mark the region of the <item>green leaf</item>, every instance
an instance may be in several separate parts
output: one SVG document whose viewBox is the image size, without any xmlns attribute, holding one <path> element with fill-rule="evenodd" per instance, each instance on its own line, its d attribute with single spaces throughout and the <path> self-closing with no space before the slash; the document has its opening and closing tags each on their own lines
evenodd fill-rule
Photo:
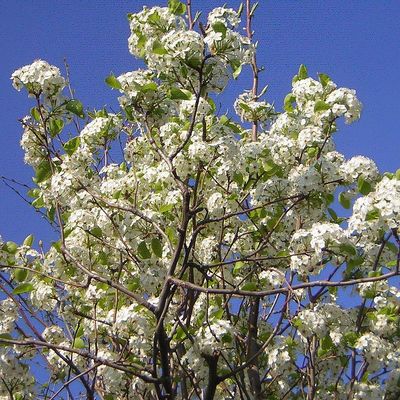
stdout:
<svg viewBox="0 0 400 400">
<path fill-rule="evenodd" d="M 78 338 L 75 338 L 73 344 L 73 348 L 81 349 L 85 348 L 85 344 L 84 340 L 80 337 L 76 337 Z"/>
<path fill-rule="evenodd" d="M 63 147 L 66 153 L 70 156 L 75 153 L 75 152 L 78 148 L 80 144 L 80 137 L 78 136 L 69 140 L 68 142 L 64 143 Z"/>
<path fill-rule="evenodd" d="M 239 103 L 239 107 L 243 109 L 243 110 L 247 112 L 251 112 L 252 110 L 249 105 L 248 105 L 245 103 Z"/>
<path fill-rule="evenodd" d="M 225 24 L 221 22 L 217 22 L 212 25 L 212 30 L 213 28 L 214 32 L 217 32 L 222 34 L 222 38 L 224 39 L 227 31 L 227 28 Z"/>
<path fill-rule="evenodd" d="M 43 160 L 36 169 L 35 172 L 35 183 L 37 184 L 42 182 L 45 181 L 50 178 L 52 174 L 50 162 L 47 160 Z"/>
<path fill-rule="evenodd" d="M 38 188 L 33 188 L 35 189 L 30 189 L 27 193 L 28 196 L 32 198 L 36 198 L 39 197 L 41 192 L 40 191 Z"/>
<path fill-rule="evenodd" d="M 364 260 L 364 258 L 360 256 L 356 256 L 356 257 L 350 259 L 347 263 L 348 266 L 350 270 L 355 268 L 355 267 L 363 264 Z"/>
<path fill-rule="evenodd" d="M 254 14 L 259 4 L 258 0 L 257 2 L 253 4 L 249 13 L 249 14 L 251 18 Z"/>
<path fill-rule="evenodd" d="M 0 347 L 14 346 L 13 345 L 13 344 L 2 342 L 4 343 L 1 343 L 1 339 L 9 340 L 13 340 L 13 338 L 10 334 L 6 333 L 0 333 Z"/>
<path fill-rule="evenodd" d="M 339 250 L 340 252 L 345 253 L 351 256 L 356 256 L 357 254 L 356 248 L 352 245 L 350 244 L 342 243 L 341 245 L 340 243 Z"/>
<path fill-rule="evenodd" d="M 34 236 L 31 234 L 29 235 L 24 239 L 23 244 L 25 246 L 31 247 L 33 243 L 34 239 Z"/>
<path fill-rule="evenodd" d="M 22 282 L 27 278 L 28 274 L 28 270 L 20 268 L 14 271 L 14 277 L 17 282 Z"/>
<path fill-rule="evenodd" d="M 233 271 L 232 269 L 232 273 L 234 276 L 238 274 L 243 267 L 245 266 L 244 262 L 238 261 L 237 261 L 234 266 Z"/>
<path fill-rule="evenodd" d="M 302 80 L 308 78 L 308 74 L 307 67 L 303 64 L 301 64 L 299 68 L 298 75 L 297 73 L 298 80 Z"/>
<path fill-rule="evenodd" d="M 357 184 L 359 193 L 365 195 L 369 194 L 372 190 L 371 184 L 366 181 L 361 177 L 358 178 L 358 182 Z"/>
<path fill-rule="evenodd" d="M 84 329 L 82 325 L 80 325 L 76 332 L 75 337 L 77 338 L 83 336 L 84 333 Z"/>
<path fill-rule="evenodd" d="M 396 173 L 395 171 L 395 176 L 396 180 L 400 180 L 400 169 L 397 169 Z"/>
<path fill-rule="evenodd" d="M 346 209 L 349 209 L 351 205 L 351 201 L 350 200 L 347 196 L 345 192 L 341 192 L 339 195 L 338 199 L 340 204 Z"/>
<path fill-rule="evenodd" d="M 90 233 L 97 238 L 101 238 L 102 236 L 102 231 L 100 227 L 96 226 L 94 228 L 90 230 Z"/>
<path fill-rule="evenodd" d="M 150 16 L 149 14 L 147 21 L 151 24 L 158 24 L 161 19 L 160 16 L 157 11 L 154 11 Z"/>
<path fill-rule="evenodd" d="M 379 215 L 379 210 L 375 209 L 374 209 L 367 212 L 365 220 L 367 221 L 371 221 L 379 218 L 380 214 Z"/>
<path fill-rule="evenodd" d="M 42 197 L 39 197 L 37 198 L 31 203 L 33 207 L 38 208 L 36 209 L 44 207 L 44 201 Z"/>
<path fill-rule="evenodd" d="M 191 95 L 190 92 L 179 89 L 174 87 L 173 86 L 170 90 L 170 98 L 173 100 L 189 100 L 191 99 Z"/>
<path fill-rule="evenodd" d="M 250 291 L 256 291 L 257 289 L 257 284 L 254 282 L 248 282 L 246 283 L 242 286 L 241 290 Z"/>
<path fill-rule="evenodd" d="M 145 241 L 142 241 L 138 246 L 138 248 L 137 248 L 139 256 L 143 259 L 147 259 L 151 258 L 151 254 L 147 246 Z"/>
<path fill-rule="evenodd" d="M 183 330 L 181 326 L 178 326 L 176 330 L 176 332 L 174 336 L 174 339 L 178 341 L 184 340 L 186 338 L 186 334 L 184 330 Z"/>
<path fill-rule="evenodd" d="M 314 107 L 314 111 L 317 112 L 329 110 L 331 108 L 330 105 L 321 100 L 319 100 L 315 103 Z"/>
<path fill-rule="evenodd" d="M 199 70 L 198 69 L 201 65 L 202 64 L 202 60 L 200 58 L 196 57 L 191 57 L 185 61 L 185 64 L 193 69 Z"/>
<path fill-rule="evenodd" d="M 143 91 L 141 92 L 146 93 L 150 91 L 157 91 L 158 87 L 156 83 L 155 82 L 151 82 L 149 83 L 144 85 L 140 87 L 140 91 Z"/>
<path fill-rule="evenodd" d="M 345 343 L 351 347 L 354 347 L 358 339 L 358 334 L 354 332 L 348 332 L 344 334 L 343 338 Z"/>
<path fill-rule="evenodd" d="M 110 86 L 110 87 L 114 89 L 118 89 L 118 90 L 122 88 L 121 84 L 115 76 L 116 75 L 111 74 L 105 78 L 105 80 L 106 84 Z"/>
<path fill-rule="evenodd" d="M 58 135 L 62 130 L 64 126 L 64 121 L 61 119 L 50 119 L 49 124 L 49 131 L 51 136 L 54 137 Z"/>
<path fill-rule="evenodd" d="M 327 335 L 321 339 L 320 342 L 320 346 L 318 349 L 318 356 L 321 357 L 323 356 L 335 348 L 335 347 L 331 338 L 329 335 Z"/>
<path fill-rule="evenodd" d="M 326 87 L 327 85 L 331 80 L 329 76 L 323 73 L 319 73 L 318 76 L 319 80 L 323 87 Z"/>
<path fill-rule="evenodd" d="M 308 157 L 312 158 L 316 156 L 317 155 L 319 151 L 319 147 L 315 146 L 314 146 L 312 147 L 311 147 L 307 149 L 307 153 Z"/>
<path fill-rule="evenodd" d="M 174 207 L 173 204 L 163 204 L 165 205 L 161 205 L 159 209 L 160 213 L 165 213 L 171 211 L 173 208 Z"/>
<path fill-rule="evenodd" d="M 327 210 L 329 214 L 333 221 L 336 221 L 338 218 L 337 214 L 332 208 L 328 208 Z"/>
<path fill-rule="evenodd" d="M 154 254 L 159 258 L 163 257 L 162 256 L 162 245 L 159 239 L 157 238 L 153 238 L 151 241 L 151 247 Z"/>
<path fill-rule="evenodd" d="M 155 54 L 162 55 L 167 54 L 167 51 L 157 39 L 153 44 L 152 51 Z"/>
<path fill-rule="evenodd" d="M 37 122 L 41 122 L 41 119 L 39 111 L 37 107 L 33 107 L 32 109 L 31 107 L 30 113 L 31 115 Z"/>
<path fill-rule="evenodd" d="M 232 75 L 234 79 L 237 79 L 240 74 L 242 71 L 242 64 L 238 64 L 240 65 L 234 67 L 232 66 L 233 71 Z"/>
<path fill-rule="evenodd" d="M 244 179 L 242 174 L 238 172 L 235 171 L 234 173 L 233 180 L 240 186 L 242 186 L 244 182 Z"/>
<path fill-rule="evenodd" d="M 30 292 L 34 289 L 34 286 L 30 283 L 22 283 L 16 287 L 13 291 L 14 292 L 12 293 L 17 295 L 25 293 Z"/>
<path fill-rule="evenodd" d="M 84 118 L 85 116 L 85 115 L 83 111 L 83 107 L 82 103 L 78 100 L 72 99 L 66 104 L 66 109 L 70 112 L 76 115 L 80 118 Z"/>
<path fill-rule="evenodd" d="M 294 107 L 293 105 L 296 101 L 296 97 L 291 93 L 290 93 L 285 97 L 284 102 L 284 107 L 285 111 L 289 113 L 294 111 Z"/>
<path fill-rule="evenodd" d="M 2 250 L 10 254 L 16 254 L 17 250 L 18 252 L 18 247 L 16 243 L 12 241 L 8 241 L 2 246 Z"/>
<path fill-rule="evenodd" d="M 168 7 L 171 12 L 176 15 L 180 15 L 185 13 L 186 11 L 186 5 L 180 1 L 178 0 L 168 0 Z"/>
</svg>

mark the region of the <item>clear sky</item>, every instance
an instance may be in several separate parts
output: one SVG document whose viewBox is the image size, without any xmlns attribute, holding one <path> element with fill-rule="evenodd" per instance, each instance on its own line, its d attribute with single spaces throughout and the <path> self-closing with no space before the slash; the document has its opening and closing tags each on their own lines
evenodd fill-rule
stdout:
<svg viewBox="0 0 400 400">
<path fill-rule="evenodd" d="M 339 85 L 356 89 L 364 108 L 361 120 L 352 126 L 342 126 L 337 136 L 338 149 L 348 157 L 361 154 L 373 158 L 377 163 L 381 171 L 393 171 L 400 167 L 400 137 L 398 129 L 400 81 L 400 2 L 396 0 L 375 1 L 369 0 L 261 0 L 253 27 L 259 44 L 258 62 L 266 67 L 260 83 L 270 85 L 266 98 L 280 110 L 284 96 L 289 92 L 291 79 L 301 63 L 306 64 L 312 77 L 319 72 L 327 73 Z M 99 108 L 105 105 L 116 105 L 117 93 L 110 90 L 103 81 L 111 71 L 118 74 L 137 69 L 141 64 L 128 53 L 127 42 L 129 31 L 126 13 L 140 11 L 142 5 L 165 5 L 167 1 L 132 0 L 42 1 L 14 0 L 1 2 L 0 31 L 0 113 L 0 175 L 31 184 L 32 169 L 23 163 L 23 154 L 19 146 L 21 129 L 17 120 L 25 115 L 33 104 L 24 95 L 13 90 L 9 78 L 14 70 L 39 58 L 43 59 L 62 68 L 64 57 L 69 61 L 72 83 L 77 96 L 87 108 Z M 0 182 L 0 233 L 5 240 L 21 241 L 31 232 L 46 242 L 55 237 L 45 222 L 9 188 Z M 207 9 L 226 3 L 235 8 L 240 4 L 239 0 L 191 0 L 195 9 L 203 9 L 205 19 Z M 220 99 L 224 111 L 243 87 L 233 84 Z"/>
</svg>

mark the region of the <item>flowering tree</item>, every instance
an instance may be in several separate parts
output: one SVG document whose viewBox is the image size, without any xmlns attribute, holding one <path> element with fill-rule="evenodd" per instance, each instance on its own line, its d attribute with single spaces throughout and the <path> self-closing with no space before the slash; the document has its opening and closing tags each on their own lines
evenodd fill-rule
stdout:
<svg viewBox="0 0 400 400">
<path fill-rule="evenodd" d="M 35 170 L 35 187 L 30 190 L 31 203 L 58 231 L 60 239 L 45 250 L 41 244 L 34 249 L 32 235 L 21 244 L 1 242 L 0 399 L 270 399 L 399 399 L 400 393 L 399 336 L 400 291 L 395 286 L 399 274 L 400 172 L 380 174 L 374 162 L 359 155 L 348 160 L 335 149 L 333 140 L 339 118 L 350 124 L 359 118 L 361 106 L 352 89 L 338 88 L 326 74 L 319 74 L 318 81 L 308 76 L 306 67 L 301 66 L 281 112 L 262 99 L 266 91 L 258 88 L 258 67 L 251 23 L 256 7 L 248 1 L 239 11 L 222 7 L 214 9 L 202 25 L 200 14 L 193 15 L 190 2 L 169 1 L 168 7 L 146 8 L 130 17 L 129 51 L 144 61 L 148 68 L 106 78 L 106 82 L 121 93 L 119 112 L 89 111 L 78 101 L 58 68 L 38 59 L 11 75 L 14 88 L 26 91 L 34 103 L 29 116 L 22 118 L 24 159 Z M 223 91 L 231 78 L 237 79 L 247 63 L 253 72 L 252 88 L 239 96 L 233 104 L 238 118 L 218 112 L 212 97 Z M 245 35 L 238 30 L 241 15 L 245 21 Z"/>
</svg>

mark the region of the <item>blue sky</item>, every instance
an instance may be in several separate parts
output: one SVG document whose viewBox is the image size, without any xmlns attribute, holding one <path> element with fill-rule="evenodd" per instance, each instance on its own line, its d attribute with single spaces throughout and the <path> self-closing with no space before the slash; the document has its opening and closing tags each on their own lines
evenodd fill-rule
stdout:
<svg viewBox="0 0 400 400">
<path fill-rule="evenodd" d="M 356 89 L 364 108 L 361 120 L 352 126 L 342 126 L 337 138 L 338 149 L 348 157 L 361 154 L 373 158 L 377 163 L 381 171 L 393 171 L 400 167 L 400 138 L 398 126 L 400 82 L 399 76 L 400 64 L 399 38 L 400 34 L 400 3 L 396 0 L 377 1 L 355 0 L 333 0 L 329 1 L 311 0 L 261 0 L 254 24 L 259 47 L 258 60 L 266 68 L 261 77 L 261 84 L 270 84 L 266 98 L 280 109 L 285 95 L 290 89 L 291 79 L 301 63 L 307 64 L 311 76 L 321 72 L 327 73 L 339 85 Z M 32 169 L 23 163 L 23 154 L 19 147 L 21 132 L 17 119 L 28 113 L 32 103 L 26 96 L 13 90 L 9 78 L 14 70 L 40 57 L 62 68 L 65 57 L 70 65 L 71 79 L 77 97 L 89 108 L 116 105 L 116 94 L 105 85 L 104 78 L 112 71 L 117 74 L 136 69 L 142 65 L 130 55 L 127 48 L 129 30 L 126 14 L 140 10 L 142 5 L 165 5 L 167 1 L 104 1 L 35 1 L 16 0 L 3 2 L 0 20 L 1 31 L 0 94 L 1 125 L 0 138 L 0 175 L 31 183 Z M 47 242 L 54 236 L 47 224 L 9 188 L 0 182 L 0 233 L 5 240 L 22 241 L 30 232 Z M 218 99 L 222 104 L 222 110 L 227 109 L 237 94 L 251 83 L 245 80 L 244 85 L 235 83 Z M 192 0 L 195 9 L 203 9 L 205 19 L 207 9 L 223 4 L 225 0 L 204 1 Z M 236 9 L 241 1 L 231 0 L 228 4 Z"/>
</svg>

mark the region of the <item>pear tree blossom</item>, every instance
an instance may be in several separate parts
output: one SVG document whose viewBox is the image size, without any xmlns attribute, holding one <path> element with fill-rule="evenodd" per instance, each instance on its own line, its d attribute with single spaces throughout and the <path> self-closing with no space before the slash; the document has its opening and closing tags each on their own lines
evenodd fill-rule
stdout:
<svg viewBox="0 0 400 400">
<path fill-rule="evenodd" d="M 32 207 L 43 215 L 57 231 L 57 240 L 47 245 L 29 235 L 22 244 L 0 239 L 0 399 L 87 399 L 91 400 L 214 399 L 347 399 L 394 400 L 400 398 L 400 290 L 398 286 L 400 271 L 400 171 L 380 173 L 374 161 L 360 155 L 349 159 L 335 149 L 335 137 L 352 131 L 346 125 L 359 120 L 362 108 L 354 90 L 337 86 L 326 73 L 312 78 L 303 64 L 293 79 L 291 92 L 282 101 L 273 101 L 259 84 L 262 70 L 257 64 L 256 51 L 263 51 L 253 37 L 251 24 L 258 4 L 247 1 L 237 10 L 222 5 L 206 15 L 194 14 L 191 1 L 168 0 L 168 5 L 143 9 L 128 15 L 130 31 L 128 45 L 130 53 L 144 62 L 144 68 L 104 79 L 118 97 L 119 110 L 94 110 L 73 97 L 68 74 L 40 59 L 13 72 L 12 85 L 32 99 L 31 113 L 21 119 L 24 160 L 33 168 L 34 184 L 27 194 Z M 217 107 L 218 97 L 234 79 L 240 81 L 242 68 L 251 70 L 252 76 L 225 114 Z"/>
</svg>

